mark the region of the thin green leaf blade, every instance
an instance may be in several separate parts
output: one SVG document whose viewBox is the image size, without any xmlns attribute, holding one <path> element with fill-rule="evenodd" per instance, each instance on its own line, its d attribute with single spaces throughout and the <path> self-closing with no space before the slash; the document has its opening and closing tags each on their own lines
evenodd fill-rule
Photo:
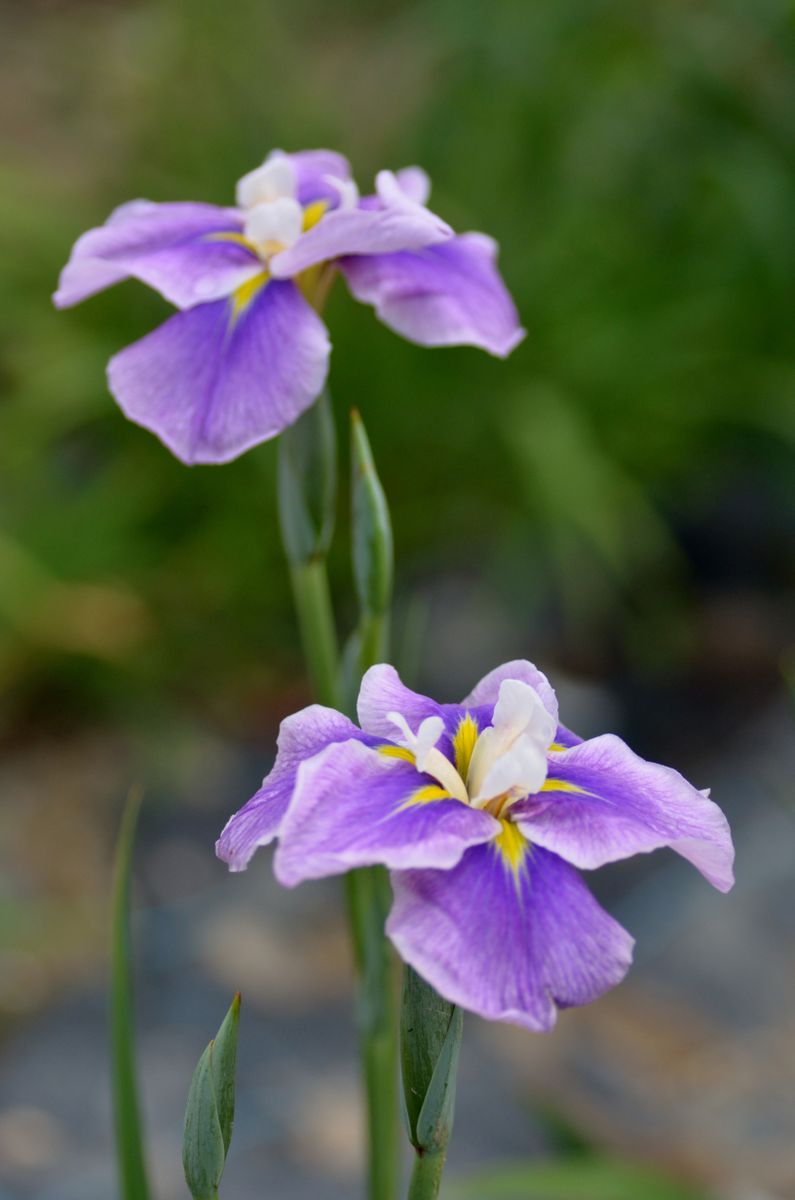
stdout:
<svg viewBox="0 0 795 1200">
<path fill-rule="evenodd" d="M 118 1169 L 122 1200 L 148 1200 L 150 1193 L 144 1153 L 134 1049 L 134 1031 L 132 989 L 132 959 L 129 911 L 131 863 L 141 799 L 141 790 L 135 787 L 129 793 L 122 817 L 115 858 L 112 902 L 110 970 L 110 1017 L 112 1092 Z"/>
</svg>

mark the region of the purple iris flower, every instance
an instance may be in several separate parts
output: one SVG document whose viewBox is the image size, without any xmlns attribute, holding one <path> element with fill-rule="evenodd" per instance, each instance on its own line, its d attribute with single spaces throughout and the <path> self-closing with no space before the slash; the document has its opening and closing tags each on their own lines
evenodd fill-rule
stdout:
<svg viewBox="0 0 795 1200">
<path fill-rule="evenodd" d="M 108 365 L 109 388 L 127 417 L 153 431 L 176 456 L 187 463 L 222 463 L 284 430 L 317 398 L 326 380 L 330 347 L 327 330 L 319 314 L 336 270 L 343 274 L 354 297 L 374 306 L 381 320 L 410 340 L 429 346 L 471 344 L 505 357 L 525 335 L 496 266 L 496 243 L 480 233 L 455 236 L 449 226 L 426 207 L 430 183 L 420 168 L 378 173 L 375 195 L 360 198 L 346 159 L 334 152 L 319 150 L 292 154 L 277 152 L 237 183 L 236 208 L 199 203 L 154 203 L 138 199 L 117 209 L 103 226 L 86 232 L 75 245 L 53 301 L 64 308 L 128 277 L 135 277 L 157 290 L 180 311 L 151 333 L 116 355 Z"/>
<path fill-rule="evenodd" d="M 282 722 L 275 767 L 251 800 L 228 822 L 217 844 L 217 853 L 234 870 L 244 869 L 257 847 L 279 838 L 275 859 L 276 876 L 286 886 L 376 863 L 390 867 L 394 902 L 385 930 L 402 957 L 448 1000 L 490 1019 L 509 1021 L 534 1030 L 550 1029 L 558 1009 L 590 1003 L 623 978 L 631 962 L 633 939 L 593 898 L 578 872 L 667 845 L 688 860 L 721 892 L 732 888 L 734 854 L 729 826 L 720 808 L 673 769 L 639 759 L 617 736 L 609 734 L 583 741 L 559 722 L 555 694 L 545 676 L 527 661 L 513 661 L 488 674 L 461 704 L 439 704 L 404 687 L 393 667 L 379 664 L 365 674 L 358 701 L 359 728 L 336 711 L 314 705 Z"/>
</svg>

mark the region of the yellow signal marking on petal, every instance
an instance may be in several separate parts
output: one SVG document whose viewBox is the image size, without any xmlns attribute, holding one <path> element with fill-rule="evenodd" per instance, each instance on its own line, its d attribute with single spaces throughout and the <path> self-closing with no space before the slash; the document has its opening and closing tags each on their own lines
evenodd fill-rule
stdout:
<svg viewBox="0 0 795 1200">
<path fill-rule="evenodd" d="M 494 840 L 494 844 L 503 860 L 504 864 L 517 878 L 529 851 L 529 843 L 516 824 L 504 818 L 500 818 L 501 831 Z"/>
<path fill-rule="evenodd" d="M 479 727 L 474 719 L 468 711 L 460 721 L 453 739 L 453 746 L 456 769 L 462 780 L 466 780 L 474 747 L 479 735 Z"/>
<path fill-rule="evenodd" d="M 403 812 L 408 808 L 442 800 L 448 800 L 453 798 L 445 789 L 437 785 L 426 785 L 419 788 L 408 796 L 406 800 L 402 803 L 396 811 Z"/>
<path fill-rule="evenodd" d="M 449 792 L 441 786 L 435 785 L 427 785 L 420 788 L 413 794 L 406 803 L 411 805 L 422 804 L 451 798 Z"/>
<path fill-rule="evenodd" d="M 232 307 L 231 318 L 232 322 L 236 321 L 257 294 L 267 283 L 270 275 L 267 271 L 262 271 L 242 284 L 232 292 L 230 299 Z"/>
<path fill-rule="evenodd" d="M 587 790 L 567 781 L 547 778 L 540 788 L 540 792 L 549 791 L 559 791 L 592 795 Z"/>
<path fill-rule="evenodd" d="M 256 246 L 247 238 L 241 233 L 228 231 L 230 232 L 218 232 L 205 235 L 205 240 L 212 241 L 224 241 L 233 243 L 242 246 L 256 255 L 257 251 Z"/>
<path fill-rule="evenodd" d="M 308 204 L 303 211 L 303 231 L 305 232 L 314 227 L 321 219 L 325 214 L 329 206 L 329 202 L 321 199 Z"/>
<path fill-rule="evenodd" d="M 559 743 L 553 742 L 548 748 L 548 752 L 562 752 L 568 748 Z"/>
<path fill-rule="evenodd" d="M 409 749 L 391 744 L 385 744 L 377 747 L 378 753 L 390 757 L 406 761 L 414 765 L 416 761 L 415 756 Z"/>
</svg>

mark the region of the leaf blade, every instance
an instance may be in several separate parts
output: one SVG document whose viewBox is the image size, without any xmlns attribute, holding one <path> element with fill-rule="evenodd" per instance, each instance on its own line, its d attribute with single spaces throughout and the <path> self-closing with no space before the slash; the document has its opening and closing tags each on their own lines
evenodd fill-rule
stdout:
<svg viewBox="0 0 795 1200">
<path fill-rule="evenodd" d="M 117 1160 L 122 1200 L 148 1200 L 150 1193 L 144 1150 L 134 1049 L 134 1028 L 132 986 L 132 952 L 129 914 L 131 867 L 135 836 L 142 798 L 140 788 L 132 788 L 126 801 L 116 847 L 113 882 L 111 916 L 110 983 L 110 1024 L 112 1093 Z"/>
</svg>

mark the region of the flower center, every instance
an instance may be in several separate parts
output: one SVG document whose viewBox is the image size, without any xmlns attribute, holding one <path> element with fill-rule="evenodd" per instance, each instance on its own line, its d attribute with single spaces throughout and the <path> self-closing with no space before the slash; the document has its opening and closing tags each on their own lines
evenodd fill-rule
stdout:
<svg viewBox="0 0 795 1200">
<path fill-rule="evenodd" d="M 323 218 L 330 206 L 326 200 L 314 201 L 303 208 L 297 197 L 297 180 L 294 165 L 288 156 L 275 152 L 261 166 L 239 179 L 236 188 L 236 202 L 244 214 L 243 239 L 257 254 L 266 266 L 271 257 L 293 245 L 301 235 Z M 355 207 L 358 202 L 358 190 L 353 182 L 326 175 L 323 180 L 339 194 L 339 208 Z"/>
<path fill-rule="evenodd" d="M 436 747 L 445 727 L 441 717 L 427 717 L 414 734 L 402 714 L 392 712 L 387 715 L 402 735 L 401 745 L 412 754 L 418 772 L 430 775 L 453 797 L 472 806 L 485 809 L 499 817 L 516 800 L 541 789 L 547 774 L 547 752 L 555 737 L 556 723 L 533 688 L 519 680 L 505 680 L 501 685 L 491 724 L 474 738 L 475 723 L 469 714 L 463 719 L 455 738 L 456 766 Z"/>
</svg>

